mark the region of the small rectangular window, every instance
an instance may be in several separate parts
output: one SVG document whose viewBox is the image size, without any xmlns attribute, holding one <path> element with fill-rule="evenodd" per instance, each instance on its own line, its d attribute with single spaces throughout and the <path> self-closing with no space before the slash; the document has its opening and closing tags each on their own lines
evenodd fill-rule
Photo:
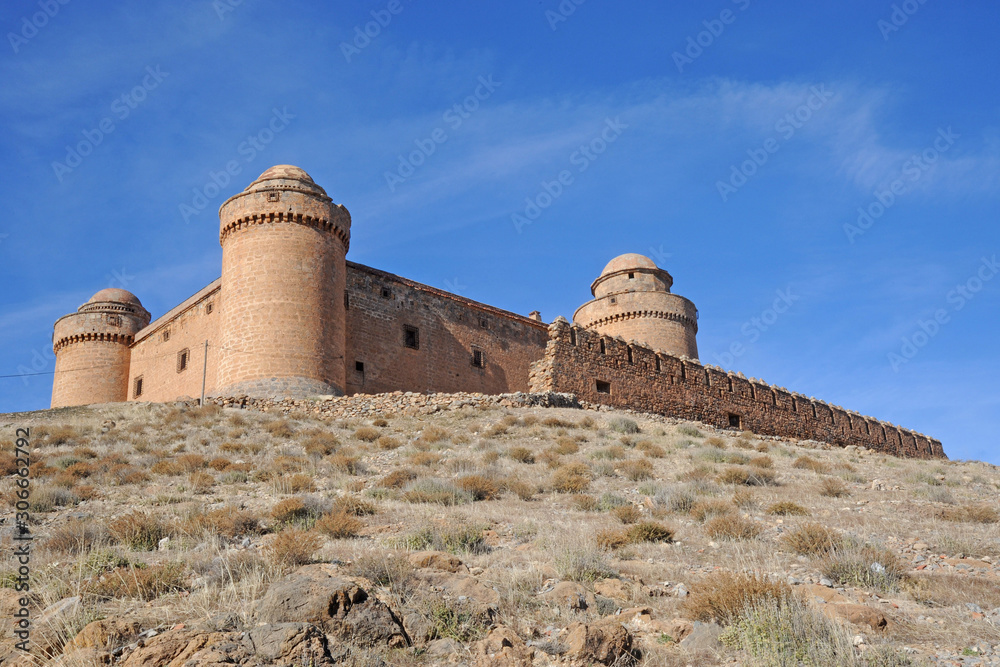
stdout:
<svg viewBox="0 0 1000 667">
<path fill-rule="evenodd" d="M 489 326 L 488 320 L 484 318 L 480 318 L 479 323 L 481 328 L 488 328 Z"/>
<path fill-rule="evenodd" d="M 163 331 L 162 335 L 162 339 L 164 342 L 169 341 L 170 337 L 170 333 L 169 329 L 167 329 Z"/>
<path fill-rule="evenodd" d="M 409 348 L 414 349 L 419 349 L 419 330 L 415 327 L 407 325 L 404 325 L 404 345 Z"/>
<path fill-rule="evenodd" d="M 741 420 L 739 415 L 733 414 L 729 414 L 728 417 L 730 427 L 739 428 L 741 427 Z"/>
<path fill-rule="evenodd" d="M 600 353 L 602 354 L 606 354 L 606 347 L 605 342 L 602 338 L 600 341 Z"/>
<path fill-rule="evenodd" d="M 381 290 L 381 294 L 382 298 L 387 299 L 391 299 L 392 297 L 392 293 L 390 289 L 383 287 Z"/>
<path fill-rule="evenodd" d="M 188 349 L 184 349 L 178 353 L 177 360 L 177 372 L 179 373 L 185 371 L 188 367 L 189 361 L 189 357 L 190 353 Z"/>
<path fill-rule="evenodd" d="M 631 273 L 631 271 L 628 275 L 628 279 L 631 280 L 635 279 L 634 278 L 634 273 Z"/>
<path fill-rule="evenodd" d="M 142 376 L 138 376 L 140 377 L 135 378 L 134 383 L 133 397 L 137 398 L 141 396 L 143 391 L 143 380 Z"/>
<path fill-rule="evenodd" d="M 364 373 L 365 369 L 365 367 L 364 362 L 360 361 L 356 361 L 355 364 L 355 369 L 357 372 Z"/>
<path fill-rule="evenodd" d="M 627 353 L 628 363 L 630 364 L 634 364 L 634 359 L 633 350 L 631 346 L 630 345 L 627 349 Z"/>
<path fill-rule="evenodd" d="M 616 297 L 611 297 L 610 299 L 610 303 L 615 304 L 617 303 L 617 301 Z"/>
<path fill-rule="evenodd" d="M 479 349 L 473 349 L 472 354 L 472 366 L 479 368 L 485 368 L 485 356 L 483 351 Z"/>
<path fill-rule="evenodd" d="M 280 201 L 280 195 L 281 197 L 280 191 L 271 191 L 267 193 L 267 202 L 276 202 Z"/>
<path fill-rule="evenodd" d="M 577 341 L 576 332 L 575 330 L 571 328 L 570 335 L 570 339 L 571 345 L 575 346 L 577 345 Z"/>
<path fill-rule="evenodd" d="M 207 303 L 205 307 L 205 311 L 206 315 L 208 315 L 212 313 L 214 309 L 214 303 Z"/>
<path fill-rule="evenodd" d="M 122 323 L 121 316 L 116 314 L 107 314 L 107 323 L 111 326 L 121 327 Z"/>
<path fill-rule="evenodd" d="M 662 369 L 661 360 L 658 355 L 655 360 L 655 370 L 659 373 Z"/>
<path fill-rule="evenodd" d="M 597 380 L 596 383 L 596 389 L 597 393 L 607 394 L 611 394 L 611 384 L 605 381 Z"/>
</svg>

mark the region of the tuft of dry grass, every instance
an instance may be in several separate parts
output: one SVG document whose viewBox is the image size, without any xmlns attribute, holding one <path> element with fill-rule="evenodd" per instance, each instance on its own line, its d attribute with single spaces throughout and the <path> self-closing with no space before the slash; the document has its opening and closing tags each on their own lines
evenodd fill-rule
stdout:
<svg viewBox="0 0 1000 667">
<path fill-rule="evenodd" d="M 792 468 L 810 470 L 817 473 L 825 473 L 829 471 L 829 466 L 825 463 L 807 455 L 797 457 L 792 464 Z"/>
<path fill-rule="evenodd" d="M 570 497 L 571 502 L 579 511 L 593 512 L 598 510 L 599 506 L 598 500 L 592 496 L 584 494 L 578 494 Z"/>
<path fill-rule="evenodd" d="M 377 439 L 376 443 L 379 448 L 383 450 L 394 450 L 402 446 L 402 441 L 390 435 L 382 435 Z"/>
<path fill-rule="evenodd" d="M 517 462 L 527 464 L 535 464 L 535 458 L 533 453 L 529 448 L 519 446 L 509 449 L 507 453 L 508 457 Z"/>
<path fill-rule="evenodd" d="M 579 443 L 574 439 L 568 436 L 564 436 L 557 439 L 555 446 L 551 450 L 560 455 L 571 455 L 579 452 Z"/>
<path fill-rule="evenodd" d="M 501 493 L 500 487 L 496 482 L 481 475 L 466 475 L 456 480 L 456 485 L 461 489 L 471 495 L 473 499 L 477 501 L 497 499 Z"/>
<path fill-rule="evenodd" d="M 589 467 L 585 464 L 577 462 L 563 465 L 554 471 L 552 476 L 551 485 L 554 490 L 561 493 L 571 493 L 578 494 L 588 489 L 591 480 Z"/>
<path fill-rule="evenodd" d="M 364 527 L 364 523 L 355 516 L 345 511 L 341 510 L 325 514 L 316 521 L 315 529 L 333 539 L 342 539 L 356 537 Z"/>
<path fill-rule="evenodd" d="M 381 432 L 376 428 L 368 427 L 360 427 L 354 431 L 353 437 L 364 442 L 375 442 L 382 436 Z"/>
<path fill-rule="evenodd" d="M 722 516 L 730 514 L 734 509 L 732 503 L 717 499 L 706 500 L 695 502 L 688 507 L 687 512 L 694 518 L 700 522 L 703 522 L 710 518 L 718 516 Z"/>
<path fill-rule="evenodd" d="M 781 501 L 771 504 L 767 509 L 767 514 L 782 516 L 808 516 L 809 512 L 806 508 L 792 501 Z"/>
<path fill-rule="evenodd" d="M 819 523 L 808 523 L 799 526 L 782 535 L 780 542 L 792 551 L 798 554 L 810 556 L 824 555 L 843 546 L 843 540 L 838 532 Z"/>
<path fill-rule="evenodd" d="M 315 532 L 293 528 L 278 533 L 265 548 L 265 554 L 268 560 L 275 566 L 282 569 L 288 569 L 307 564 L 311 562 L 314 555 L 321 545 L 321 538 Z"/>
<path fill-rule="evenodd" d="M 629 504 L 614 508 L 610 511 L 622 524 L 635 524 L 641 517 L 641 513 L 638 508 L 633 505 Z"/>
<path fill-rule="evenodd" d="M 598 531 L 595 535 L 595 542 L 599 548 L 607 550 L 616 550 L 631 544 L 669 542 L 673 541 L 674 531 L 662 524 L 650 521 L 644 521 L 631 526 L 625 529 L 607 529 Z"/>
<path fill-rule="evenodd" d="M 664 448 L 648 440 L 640 440 L 636 445 L 636 449 L 641 452 L 646 456 L 650 458 L 664 458 L 667 453 Z"/>
<path fill-rule="evenodd" d="M 305 521 L 309 519 L 312 511 L 301 498 L 293 497 L 281 500 L 273 506 L 269 514 L 270 518 L 277 523 L 282 524 Z"/>
<path fill-rule="evenodd" d="M 287 419 L 280 419 L 268 423 L 264 425 L 264 429 L 272 436 L 278 438 L 289 438 L 294 435 L 294 431 L 290 423 Z"/>
<path fill-rule="evenodd" d="M 792 599 L 792 591 L 788 584 L 770 579 L 765 575 L 754 573 L 748 574 L 719 571 L 710 574 L 692 586 L 691 594 L 685 599 L 681 606 L 683 613 L 690 619 L 704 622 L 715 621 L 728 625 L 738 618 L 748 606 L 771 602 L 783 605 Z"/>
<path fill-rule="evenodd" d="M 414 471 L 406 467 L 401 469 L 397 469 L 385 476 L 378 482 L 378 486 L 385 488 L 393 488 L 395 489 L 402 488 L 420 476 Z"/>
<path fill-rule="evenodd" d="M 160 540 L 166 536 L 166 529 L 163 523 L 156 517 L 149 513 L 138 511 L 134 511 L 130 513 L 112 521 L 108 527 L 109 534 L 114 541 L 136 551 L 150 551 L 156 549 Z"/>
<path fill-rule="evenodd" d="M 169 563 L 143 567 L 129 566 L 119 567 L 90 582 L 86 588 L 86 592 L 99 598 L 109 599 L 130 598 L 151 601 L 165 594 L 187 590 L 185 568 L 181 563 Z"/>
<path fill-rule="evenodd" d="M 757 486 L 765 486 L 773 484 L 775 480 L 775 473 L 771 470 L 765 468 L 737 466 L 730 466 L 723 471 L 717 478 L 720 483 L 736 485 Z"/>
<path fill-rule="evenodd" d="M 205 532 L 229 539 L 262 533 L 260 522 L 250 512 L 233 507 L 226 507 L 202 513 L 197 513 L 187 518 L 181 525 L 182 529 L 187 533 L 196 535 Z"/>
<path fill-rule="evenodd" d="M 643 459 L 637 459 L 622 462 L 618 467 L 625 476 L 627 478 L 632 481 L 639 481 L 653 479 L 653 465 L 649 460 Z"/>
<path fill-rule="evenodd" d="M 307 455 L 321 457 L 331 454 L 336 451 L 340 444 L 339 440 L 334 433 L 320 431 L 309 436 L 303 444 L 304 449 Z"/>
<path fill-rule="evenodd" d="M 872 589 L 882 593 L 897 591 L 907 569 L 893 551 L 877 546 L 863 543 L 845 542 L 842 546 L 830 552 L 819 566 L 820 571 L 829 578 L 841 584 Z"/>
<path fill-rule="evenodd" d="M 704 529 L 707 535 L 713 539 L 734 540 L 747 540 L 756 539 L 763 531 L 763 527 L 760 523 L 735 514 L 729 514 L 715 517 L 706 522 Z"/>
<path fill-rule="evenodd" d="M 965 505 L 954 507 L 946 507 L 941 509 L 936 512 L 937 516 L 947 521 L 957 522 L 987 524 L 994 524 L 1000 522 L 1000 514 L 993 508 L 984 504 L 978 505 Z"/>
<path fill-rule="evenodd" d="M 821 480 L 818 491 L 821 496 L 837 498 L 845 497 L 850 495 L 848 488 L 839 478 L 827 477 Z"/>
</svg>

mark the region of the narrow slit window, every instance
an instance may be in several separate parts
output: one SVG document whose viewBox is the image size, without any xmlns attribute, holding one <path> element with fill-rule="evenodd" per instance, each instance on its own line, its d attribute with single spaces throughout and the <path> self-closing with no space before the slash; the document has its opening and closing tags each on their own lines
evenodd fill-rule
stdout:
<svg viewBox="0 0 1000 667">
<path fill-rule="evenodd" d="M 634 364 L 634 355 L 633 350 L 631 346 L 630 345 L 627 349 L 627 355 L 628 363 L 630 364 Z"/>
<path fill-rule="evenodd" d="M 609 382 L 598 380 L 596 380 L 596 389 L 597 393 L 606 394 L 611 394 L 611 385 Z"/>
<path fill-rule="evenodd" d="M 655 359 L 655 369 L 658 373 L 662 370 L 662 366 L 660 357 L 658 355 Z"/>
<path fill-rule="evenodd" d="M 575 330 L 571 328 L 570 335 L 570 339 L 571 345 L 576 346 L 577 344 L 577 339 L 576 332 Z"/>
<path fill-rule="evenodd" d="M 184 372 L 188 367 L 190 359 L 190 353 L 189 349 L 184 349 L 178 353 L 177 360 L 177 373 Z"/>
<path fill-rule="evenodd" d="M 206 315 L 207 315 L 211 314 L 214 310 L 214 303 L 207 303 L 205 307 L 205 311 Z"/>
<path fill-rule="evenodd" d="M 600 353 L 602 354 L 606 354 L 606 347 L 605 342 L 602 338 L 600 341 Z"/>
<path fill-rule="evenodd" d="M 162 335 L 162 339 L 164 342 L 169 341 L 170 337 L 170 330 L 168 329 L 163 331 Z"/>
<path fill-rule="evenodd" d="M 133 398 L 137 398 L 141 396 L 143 392 L 143 376 L 138 376 L 134 381 Z"/>
</svg>

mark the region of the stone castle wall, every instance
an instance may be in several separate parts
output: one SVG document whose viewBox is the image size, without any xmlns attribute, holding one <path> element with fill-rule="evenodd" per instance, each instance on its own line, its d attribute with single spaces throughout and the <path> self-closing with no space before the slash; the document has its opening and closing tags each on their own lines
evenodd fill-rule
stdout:
<svg viewBox="0 0 1000 667">
<path fill-rule="evenodd" d="M 129 372 L 129 349 L 127 344 L 103 337 L 94 336 L 66 343 L 58 350 L 51 408 L 97 403 L 126 401 L 125 389 Z"/>
<path fill-rule="evenodd" d="M 559 319 L 549 327 L 549 339 L 543 359 L 532 366 L 530 391 L 572 393 L 583 401 L 700 421 L 721 428 L 733 427 L 750 430 L 759 434 L 818 440 L 842 446 L 853 444 L 895 455 L 919 458 L 945 458 L 941 443 L 926 436 L 783 390 L 689 360 L 684 360 L 599 334 Z"/>
<path fill-rule="evenodd" d="M 548 337 L 546 325 L 522 316 L 482 304 L 372 268 L 348 262 L 346 302 L 347 344 L 346 366 L 348 394 L 362 393 L 369 394 L 397 391 L 476 392 L 495 394 L 527 390 L 530 364 L 542 358 Z M 416 330 L 416 348 L 407 346 L 406 327 Z M 482 366 L 473 365 L 475 350 L 481 351 Z"/>
<path fill-rule="evenodd" d="M 131 363 L 127 384 L 128 400 L 153 401 L 167 401 L 182 397 L 200 397 L 204 362 L 204 344 L 207 339 L 210 344 L 208 359 L 206 388 L 209 393 L 215 393 L 219 357 L 218 350 L 221 297 L 220 280 L 216 280 L 139 332 L 131 348 Z M 189 352 L 186 368 L 180 369 L 179 356 L 185 349 Z M 137 378 L 142 378 L 143 390 L 140 396 L 135 395 Z"/>
</svg>

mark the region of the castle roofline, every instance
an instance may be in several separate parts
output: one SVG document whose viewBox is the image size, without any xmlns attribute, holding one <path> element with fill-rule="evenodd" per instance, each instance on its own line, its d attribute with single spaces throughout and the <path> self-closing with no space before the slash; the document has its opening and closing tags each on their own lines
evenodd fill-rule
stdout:
<svg viewBox="0 0 1000 667">
<path fill-rule="evenodd" d="M 168 324 L 181 314 L 213 294 L 219 290 L 221 286 L 221 277 L 220 277 L 153 321 L 136 333 L 133 345 L 148 337 L 164 326 Z"/>
<path fill-rule="evenodd" d="M 346 263 L 349 269 L 355 269 L 379 276 L 391 279 L 414 289 L 438 296 L 450 299 L 482 312 L 503 316 L 542 330 L 547 330 L 548 325 L 544 323 L 516 313 L 485 304 L 418 282 L 384 271 L 353 262 L 347 261 Z"/>
</svg>

